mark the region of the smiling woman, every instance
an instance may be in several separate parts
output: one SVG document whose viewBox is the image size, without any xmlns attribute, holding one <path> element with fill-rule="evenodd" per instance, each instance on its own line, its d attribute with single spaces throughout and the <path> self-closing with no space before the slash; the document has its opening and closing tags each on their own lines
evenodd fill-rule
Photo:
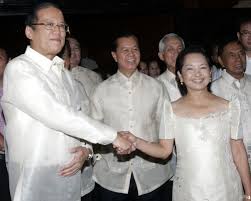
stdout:
<svg viewBox="0 0 251 201">
<path fill-rule="evenodd" d="M 206 87 L 207 91 L 209 88 L 209 84 L 211 81 L 211 65 L 208 64 L 210 64 L 209 59 L 205 52 L 202 48 L 196 48 L 192 49 L 187 49 L 181 52 L 177 58 L 176 63 L 176 76 L 178 83 L 178 85 L 182 95 L 186 95 L 188 91 L 188 88 L 193 87 Z M 200 85 L 204 83 L 204 84 L 206 86 Z M 185 82 L 186 84 L 183 83 Z"/>
<path fill-rule="evenodd" d="M 131 140 L 137 148 L 149 155 L 160 158 L 166 158 L 171 154 L 175 142 L 177 154 L 177 163 L 173 189 L 173 201 L 189 200 L 198 201 L 204 200 L 217 201 L 225 201 L 250 200 L 251 186 L 251 179 L 249 171 L 246 151 L 242 140 L 242 136 L 240 104 L 239 100 L 235 98 L 229 101 L 214 95 L 208 91 L 208 86 L 210 79 L 210 70 L 207 56 L 202 49 L 187 48 L 180 53 L 177 59 L 176 67 L 182 85 L 186 86 L 186 90 L 183 97 L 172 103 L 165 101 L 160 126 L 160 138 L 159 142 L 148 142 L 142 138 L 136 137 L 128 133 L 126 137 Z M 242 194 L 244 189 L 246 195 Z"/>
</svg>

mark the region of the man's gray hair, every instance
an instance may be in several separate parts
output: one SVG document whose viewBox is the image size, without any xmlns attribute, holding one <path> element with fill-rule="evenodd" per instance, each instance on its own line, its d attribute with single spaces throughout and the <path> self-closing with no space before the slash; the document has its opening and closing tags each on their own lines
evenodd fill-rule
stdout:
<svg viewBox="0 0 251 201">
<path fill-rule="evenodd" d="M 183 49 L 185 48 L 185 44 L 183 39 L 178 35 L 174 33 L 170 33 L 168 34 L 167 34 L 163 37 L 162 38 L 159 42 L 159 52 L 164 52 L 166 47 L 165 41 L 170 38 L 174 37 L 181 41 L 183 48 Z"/>
</svg>

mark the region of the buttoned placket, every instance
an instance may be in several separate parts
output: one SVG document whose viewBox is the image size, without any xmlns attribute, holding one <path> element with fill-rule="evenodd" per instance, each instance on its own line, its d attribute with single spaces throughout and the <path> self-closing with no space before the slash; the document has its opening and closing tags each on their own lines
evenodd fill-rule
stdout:
<svg viewBox="0 0 251 201">
<path fill-rule="evenodd" d="M 128 115 L 129 113 L 128 118 L 129 116 L 128 122 L 129 120 L 128 124 L 129 128 L 128 130 L 132 132 L 134 129 L 134 116 L 133 99 L 133 83 L 131 79 L 127 79 L 126 86 L 127 84 L 128 98 Z M 128 174 L 131 174 L 133 162 L 133 159 L 131 159 L 129 163 L 130 167 Z"/>
<path fill-rule="evenodd" d="M 70 96 L 65 86 L 64 80 L 63 79 L 63 75 L 64 71 L 63 64 L 61 63 L 53 63 L 51 67 L 53 73 L 53 77 L 56 81 L 62 90 L 63 93 L 60 93 L 60 95 L 65 102 L 66 99 L 69 104 L 70 102 Z"/>
</svg>

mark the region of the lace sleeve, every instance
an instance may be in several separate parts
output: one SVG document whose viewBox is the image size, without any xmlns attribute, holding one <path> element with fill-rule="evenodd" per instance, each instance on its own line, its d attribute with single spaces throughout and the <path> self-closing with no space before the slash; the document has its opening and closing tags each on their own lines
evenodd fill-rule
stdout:
<svg viewBox="0 0 251 201">
<path fill-rule="evenodd" d="M 170 102 L 166 100 L 164 103 L 163 110 L 161 116 L 160 126 L 159 133 L 159 138 L 162 139 L 174 139 L 174 127 L 173 114 L 172 107 Z"/>
<path fill-rule="evenodd" d="M 230 118 L 231 134 L 231 138 L 234 139 L 239 139 L 243 138 L 243 134 L 241 120 L 241 114 L 240 103 L 237 97 L 233 97 L 229 104 L 230 109 L 230 113 L 231 117 Z"/>
</svg>

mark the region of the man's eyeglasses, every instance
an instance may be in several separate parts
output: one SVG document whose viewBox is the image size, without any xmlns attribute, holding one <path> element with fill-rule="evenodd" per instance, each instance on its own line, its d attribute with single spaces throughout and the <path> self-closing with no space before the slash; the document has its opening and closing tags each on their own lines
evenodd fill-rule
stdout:
<svg viewBox="0 0 251 201">
<path fill-rule="evenodd" d="M 59 24 L 51 23 L 35 23 L 31 24 L 34 26 L 38 26 L 41 25 L 45 27 L 45 29 L 50 30 L 56 30 L 54 29 L 58 27 L 61 32 L 70 32 L 69 27 L 67 24 L 63 23 Z"/>
<path fill-rule="evenodd" d="M 241 36 L 246 37 L 251 36 L 251 32 L 247 31 L 240 31 Z"/>
</svg>

